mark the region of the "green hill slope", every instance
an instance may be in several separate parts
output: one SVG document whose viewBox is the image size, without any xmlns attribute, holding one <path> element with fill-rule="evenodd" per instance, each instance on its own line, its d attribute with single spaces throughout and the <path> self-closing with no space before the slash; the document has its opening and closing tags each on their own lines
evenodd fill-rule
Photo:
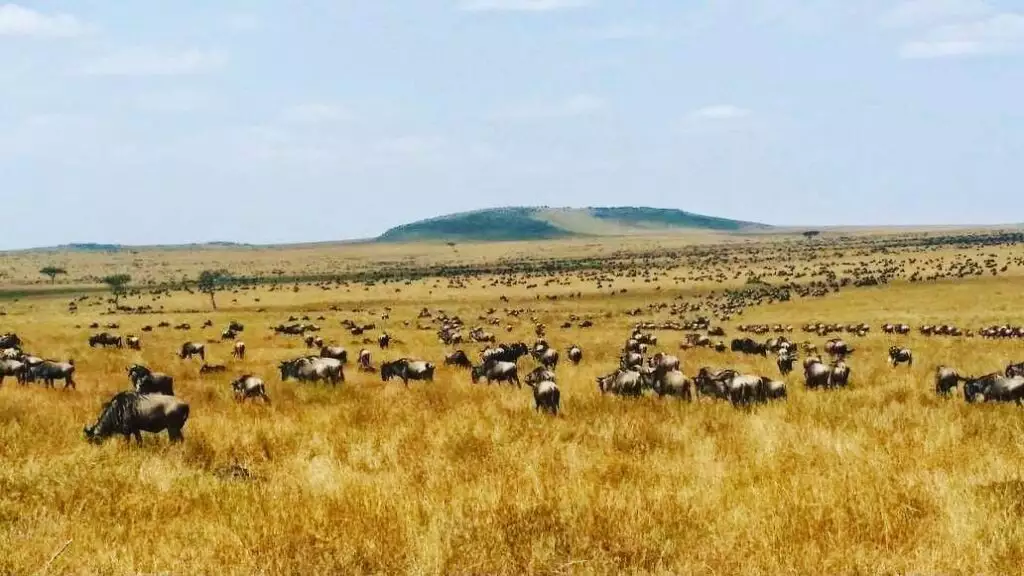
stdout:
<svg viewBox="0 0 1024 576">
<path fill-rule="evenodd" d="M 377 241 L 392 242 L 429 241 L 488 241 L 533 240 L 581 236 L 620 236 L 700 230 L 731 232 L 771 228 L 766 225 L 701 215 L 678 210 L 640 207 L 584 208 L 510 207 L 459 213 L 419 221 L 392 228 L 379 237 Z"/>
</svg>

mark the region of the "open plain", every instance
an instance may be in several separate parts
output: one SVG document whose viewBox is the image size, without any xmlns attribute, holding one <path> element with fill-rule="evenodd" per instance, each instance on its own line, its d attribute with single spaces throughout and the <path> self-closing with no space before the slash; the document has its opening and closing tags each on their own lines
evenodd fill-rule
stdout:
<svg viewBox="0 0 1024 576">
<path fill-rule="evenodd" d="M 1024 359 L 1020 336 L 986 337 L 984 328 L 1024 326 L 1024 256 L 1017 231 L 895 233 L 714 235 L 485 244 L 352 244 L 281 248 L 205 247 L 85 253 L 33 251 L 0 255 L 0 333 L 17 333 L 25 353 L 74 363 L 74 390 L 6 378 L 0 386 L 0 574 L 349 574 L 669 573 L 674 574 L 1014 574 L 1024 566 L 1024 409 L 1013 403 L 967 402 L 959 389 L 946 398 L 935 394 L 935 367 L 946 364 L 971 377 L 996 372 Z M 690 378 L 707 365 L 786 381 L 786 399 L 740 406 L 705 395 L 688 401 L 644 390 L 639 398 L 600 392 L 596 379 L 618 369 L 623 347 L 636 326 L 658 339 L 646 352 L 675 355 Z M 125 369 L 136 362 L 173 376 L 175 395 L 191 406 L 182 444 L 169 443 L 167 434 L 144 434 L 141 446 L 114 436 L 95 446 L 82 434 L 114 393 L 131 387 Z M 562 358 L 555 370 L 562 399 L 557 417 L 536 411 L 528 385 L 472 383 L 469 370 L 444 364 L 445 355 L 462 348 L 476 365 L 486 344 L 469 338 L 474 327 L 493 334 L 498 343 L 535 343 L 539 325 Z M 850 345 L 848 387 L 808 391 L 801 366 L 782 377 L 773 355 L 732 352 L 730 341 L 748 336 L 760 342 L 781 336 L 819 348 L 838 336 Z M 344 383 L 281 381 L 279 362 L 320 351 L 306 346 L 307 334 L 348 350 Z M 381 381 L 380 364 L 403 357 L 435 363 L 434 381 Z M 244 373 L 264 379 L 271 402 L 234 400 L 230 382 Z M 101 331 L 139 337 L 142 349 L 90 347 L 88 338 Z M 205 269 L 225 269 L 233 276 L 213 293 L 218 307 L 193 282 Z M 206 344 L 206 363 L 226 365 L 226 373 L 199 374 L 203 360 L 178 357 L 187 340 Z M 128 292 L 115 306 L 99 278 L 121 272 L 132 276 Z M 891 345 L 912 349 L 914 363 L 893 367 L 887 360 Z M 444 344 L 438 330 L 460 318 L 462 343 Z M 689 334 L 707 335 L 728 347 L 680 347 Z M 67 268 L 54 285 L 37 272 L 47 264 Z M 271 328 L 306 324 L 320 329 L 290 336 Z M 354 357 L 368 349 L 374 371 L 358 370 Z M 584 351 L 578 366 L 565 357 L 573 343 Z M 226 340 L 221 334 L 233 320 L 245 329 Z M 518 362 L 521 377 L 537 365 L 528 355 Z M 884 324 L 908 325 L 909 334 L 886 333 Z M 245 359 L 231 357 L 235 341 L 246 343 Z M 385 331 L 393 339 L 385 350 L 377 342 Z"/>
</svg>

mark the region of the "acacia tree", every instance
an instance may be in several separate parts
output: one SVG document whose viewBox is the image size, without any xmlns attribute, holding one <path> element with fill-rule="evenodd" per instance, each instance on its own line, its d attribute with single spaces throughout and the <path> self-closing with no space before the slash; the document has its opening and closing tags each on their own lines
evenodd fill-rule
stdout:
<svg viewBox="0 0 1024 576">
<path fill-rule="evenodd" d="M 131 277 L 126 274 L 117 274 L 104 277 L 102 280 L 111 290 L 114 297 L 114 302 L 116 308 L 120 297 L 127 295 L 127 284 L 131 281 Z"/>
<path fill-rule="evenodd" d="M 49 276 L 51 280 L 52 285 L 55 281 L 55 277 L 58 275 L 66 275 L 67 273 L 66 269 L 50 265 L 43 268 L 39 271 L 41 275 Z"/>
<path fill-rule="evenodd" d="M 204 270 L 200 275 L 198 281 L 198 290 L 209 295 L 213 309 L 217 311 L 217 305 L 215 299 L 215 293 L 222 288 L 225 283 L 230 279 L 230 274 L 225 270 Z"/>
</svg>

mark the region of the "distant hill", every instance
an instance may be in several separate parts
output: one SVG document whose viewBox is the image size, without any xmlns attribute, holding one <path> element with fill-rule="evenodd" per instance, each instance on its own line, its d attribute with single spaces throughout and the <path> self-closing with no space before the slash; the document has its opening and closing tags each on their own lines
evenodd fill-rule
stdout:
<svg viewBox="0 0 1024 576">
<path fill-rule="evenodd" d="M 432 241 L 486 241 L 535 240 L 583 236 L 623 236 L 698 230 L 733 232 L 771 229 L 767 225 L 696 214 L 680 210 L 639 207 L 571 208 L 525 207 L 508 207 L 452 214 L 406 224 L 388 230 L 376 240 L 384 242 Z"/>
</svg>

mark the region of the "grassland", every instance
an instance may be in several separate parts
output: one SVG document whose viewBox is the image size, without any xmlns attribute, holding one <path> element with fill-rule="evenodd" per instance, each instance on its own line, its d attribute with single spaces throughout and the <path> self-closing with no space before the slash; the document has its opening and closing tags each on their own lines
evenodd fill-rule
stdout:
<svg viewBox="0 0 1024 576">
<path fill-rule="evenodd" d="M 48 390 L 5 382 L 0 397 L 0 574 L 137 574 L 529 573 L 800 574 L 1016 574 L 1024 564 L 1024 413 L 1016 406 L 965 405 L 963 398 L 939 399 L 932 390 L 932 371 L 941 363 L 978 375 L 1024 359 L 1020 343 L 970 338 L 890 337 L 876 330 L 882 322 L 953 323 L 969 329 L 995 323 L 1024 323 L 1017 247 L 940 246 L 870 255 L 861 243 L 824 244 L 801 253 L 785 237 L 748 250 L 748 240 L 708 237 L 697 240 L 649 238 L 621 242 L 571 241 L 456 246 L 403 245 L 65 255 L 63 290 L 95 289 L 94 277 L 127 269 L 157 284 L 219 266 L 241 273 L 333 274 L 387 267 L 597 259 L 598 268 L 528 278 L 496 286 L 500 274 L 335 285 L 330 289 L 308 283 L 264 284 L 218 295 L 220 310 L 213 312 L 205 295 L 179 291 L 157 297 L 143 290 L 121 302 L 127 306 L 154 305 L 158 314 L 102 314 L 110 306 L 95 294 L 68 313 L 69 293 L 45 294 L 35 274 L 54 254 L 9 254 L 2 263 L 15 296 L 1 302 L 0 331 L 16 331 L 33 353 L 76 361 L 78 391 Z M 1007 271 L 995 275 L 845 289 L 827 296 L 752 306 L 723 325 L 732 337 L 738 323 L 868 322 L 877 328 L 854 342 L 851 389 L 828 393 L 805 391 L 798 376 L 788 377 L 789 400 L 746 412 L 721 403 L 601 397 L 594 378 L 615 368 L 621 345 L 634 322 L 670 319 L 649 304 L 693 301 L 791 264 L 826 265 L 840 272 L 872 258 L 888 258 L 911 269 L 990 255 Z M 497 307 L 503 341 L 533 341 L 532 315 L 549 327 L 549 341 L 560 350 L 576 342 L 586 351 L 583 364 L 557 368 L 564 412 L 554 419 L 534 412 L 528 388 L 471 384 L 466 372 L 440 366 L 444 351 L 433 331 L 415 328 L 421 307 L 459 315 L 472 327 L 488 308 Z M 300 339 L 273 335 L 267 327 L 302 314 L 325 317 L 321 336 L 354 352 L 365 345 L 341 327 L 340 319 L 377 323 L 399 340 L 389 352 L 372 348 L 375 363 L 407 354 L 439 363 L 435 383 L 403 385 L 349 369 L 340 387 L 279 382 L 275 363 L 306 352 Z M 125 365 L 139 361 L 174 375 L 176 392 L 193 407 L 181 446 L 149 435 L 141 448 L 116 439 L 90 446 L 81 435 L 108 396 L 126 387 Z M 210 345 L 210 362 L 228 363 L 230 376 L 199 377 L 197 362 L 179 360 L 174 353 L 184 339 L 213 340 L 231 319 L 245 323 L 246 360 L 229 359 L 230 342 Z M 701 350 L 678 351 L 682 333 L 665 331 L 658 349 L 679 355 L 688 374 L 705 365 L 778 375 L 772 360 Z M 124 334 L 161 320 L 191 323 L 193 330 L 144 333 L 142 352 L 89 349 L 87 323 L 118 321 Z M 247 372 L 265 377 L 273 404 L 238 404 L 231 397 L 228 377 Z M 888 368 L 884 352 L 894 341 L 914 349 L 915 367 Z M 612 264 L 627 260 L 657 270 L 648 278 L 613 272 Z M 594 319 L 595 328 L 556 329 L 571 315 Z M 725 260 L 697 266 L 728 246 L 738 250 Z M 528 310 L 517 318 L 502 314 L 505 307 Z M 216 328 L 198 329 L 209 318 Z"/>
</svg>

